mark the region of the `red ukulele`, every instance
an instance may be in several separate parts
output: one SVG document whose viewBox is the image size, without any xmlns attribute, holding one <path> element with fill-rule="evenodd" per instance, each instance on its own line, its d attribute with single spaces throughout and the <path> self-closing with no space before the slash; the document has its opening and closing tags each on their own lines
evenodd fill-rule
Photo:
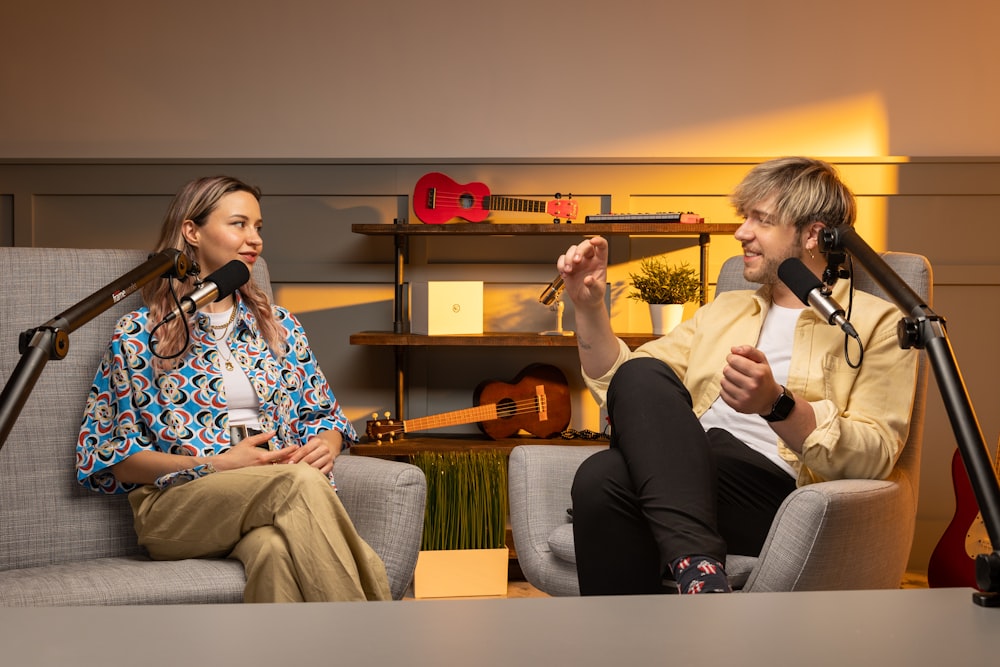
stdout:
<svg viewBox="0 0 1000 667">
<path fill-rule="evenodd" d="M 578 209 L 577 202 L 567 199 L 562 199 L 560 194 L 556 194 L 556 198 L 548 201 L 524 199 L 493 195 L 485 184 L 476 182 L 465 184 L 459 184 L 444 174 L 437 172 L 431 172 L 421 177 L 414 188 L 413 209 L 418 219 L 427 224 L 443 224 L 457 217 L 470 222 L 483 222 L 493 210 L 545 213 L 554 217 L 558 223 L 560 217 L 570 221 L 576 218 Z"/>
</svg>

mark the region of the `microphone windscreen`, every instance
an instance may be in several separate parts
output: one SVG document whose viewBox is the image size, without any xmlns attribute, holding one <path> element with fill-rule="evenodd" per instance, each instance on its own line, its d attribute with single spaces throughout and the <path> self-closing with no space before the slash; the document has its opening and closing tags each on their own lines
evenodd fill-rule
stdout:
<svg viewBox="0 0 1000 667">
<path fill-rule="evenodd" d="M 815 288 L 822 288 L 822 281 L 797 258 L 792 257 L 785 260 L 778 267 L 778 276 L 787 287 L 806 305 L 810 305 L 808 296 Z"/>
<path fill-rule="evenodd" d="M 232 261 L 215 271 L 206 278 L 204 282 L 212 282 L 217 286 L 218 293 L 214 301 L 218 301 L 227 297 L 248 281 L 250 276 L 250 271 L 246 264 L 240 260 L 232 260 Z"/>
</svg>

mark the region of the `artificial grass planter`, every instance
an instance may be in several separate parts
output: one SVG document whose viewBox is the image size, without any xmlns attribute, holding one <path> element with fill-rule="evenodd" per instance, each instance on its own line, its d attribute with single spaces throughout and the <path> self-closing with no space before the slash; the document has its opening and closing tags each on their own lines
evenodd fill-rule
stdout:
<svg viewBox="0 0 1000 667">
<path fill-rule="evenodd" d="M 422 546 L 418 559 L 414 585 L 414 597 L 445 597 L 496 596 L 506 594 L 508 555 L 506 544 L 507 486 L 507 459 L 503 453 L 495 451 L 424 452 L 413 455 L 410 461 L 422 469 L 427 479 L 427 499 Z"/>
</svg>

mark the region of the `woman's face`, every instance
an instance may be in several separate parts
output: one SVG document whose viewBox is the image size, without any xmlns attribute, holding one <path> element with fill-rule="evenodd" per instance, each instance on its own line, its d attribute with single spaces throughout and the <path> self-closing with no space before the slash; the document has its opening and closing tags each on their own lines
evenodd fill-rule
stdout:
<svg viewBox="0 0 1000 667">
<path fill-rule="evenodd" d="M 251 270 L 262 250 L 263 241 L 260 233 L 263 225 L 259 203 L 253 195 L 244 191 L 235 191 L 222 197 L 203 225 L 199 227 L 191 219 L 183 222 L 183 234 L 188 243 L 195 250 L 196 260 L 201 268 L 201 276 L 207 276 L 234 259 L 241 259 Z"/>
</svg>

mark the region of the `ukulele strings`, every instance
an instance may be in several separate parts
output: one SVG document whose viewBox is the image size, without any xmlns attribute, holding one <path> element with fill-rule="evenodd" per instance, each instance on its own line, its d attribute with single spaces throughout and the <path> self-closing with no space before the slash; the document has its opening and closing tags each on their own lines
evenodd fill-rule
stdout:
<svg viewBox="0 0 1000 667">
<path fill-rule="evenodd" d="M 506 402 L 497 402 L 496 405 L 498 418 L 503 417 L 507 417 L 534 412 L 541 412 L 543 408 L 538 397 L 520 401 Z M 515 406 L 512 411 L 511 406 Z"/>
<path fill-rule="evenodd" d="M 474 201 L 477 197 L 471 193 L 447 193 L 438 191 L 434 198 L 435 204 L 448 205 L 455 205 L 468 200 Z M 491 200 L 497 200 L 506 199 L 514 201 L 527 201 L 534 202 L 535 200 L 492 194 L 485 197 Z"/>
<path fill-rule="evenodd" d="M 523 414 L 533 413 L 537 413 L 541 412 L 543 408 L 538 397 L 518 401 L 506 402 L 499 402 L 495 404 L 497 409 L 497 418 L 507 418 Z M 403 420 L 403 425 L 385 432 L 386 433 L 401 433 L 405 432 L 405 422 L 414 420 Z M 434 421 L 434 417 L 426 417 L 421 419 Z M 446 415 L 438 415 L 435 417 L 442 417 Z"/>
</svg>

